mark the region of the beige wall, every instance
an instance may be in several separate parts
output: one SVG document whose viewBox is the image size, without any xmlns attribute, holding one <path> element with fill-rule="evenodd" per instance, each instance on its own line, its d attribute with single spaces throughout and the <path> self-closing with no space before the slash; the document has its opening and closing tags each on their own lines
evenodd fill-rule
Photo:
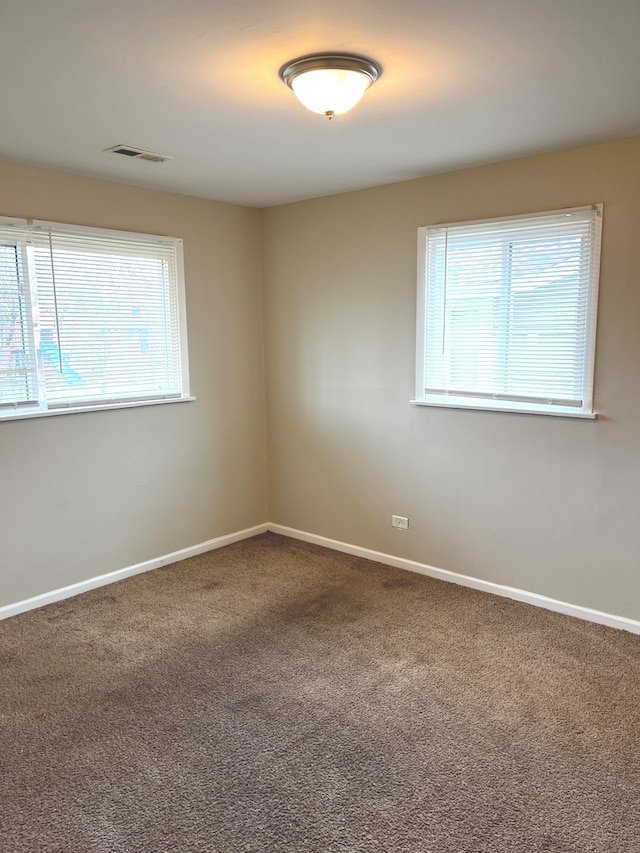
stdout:
<svg viewBox="0 0 640 853">
<path fill-rule="evenodd" d="M 260 232 L 258 212 L 240 207 L 118 185 L 42 170 L 0 164 L 0 214 L 178 236 L 184 239 L 191 386 L 197 402 L 33 419 L 0 423 L 0 606 L 267 521 L 266 474 L 260 292 Z"/>
<path fill-rule="evenodd" d="M 270 520 L 306 531 L 636 619 L 640 618 L 640 395 L 640 334 L 640 138 L 466 171 L 261 211 L 0 163 L 0 214 L 174 235 L 184 238 L 192 389 L 197 402 L 0 423 L 0 606 Z M 508 414 L 413 407 L 416 229 L 423 224 L 529 212 L 604 201 L 605 213 L 595 392 L 598 422 Z M 266 342 L 270 506 L 267 510 L 261 299 L 261 258 Z M 405 534 L 390 529 L 391 513 L 409 515 L 412 527 Z"/>
<path fill-rule="evenodd" d="M 281 524 L 623 616 L 640 619 L 640 140 L 636 139 L 518 161 L 270 209 L 263 212 L 270 503 L 270 520 Z M 526 415 L 410 407 L 414 379 L 416 228 L 425 224 L 532 212 L 604 201 L 604 232 L 595 391 L 598 422 Z M 391 513 L 410 516 L 412 528 L 406 533 L 390 529 Z"/>
</svg>

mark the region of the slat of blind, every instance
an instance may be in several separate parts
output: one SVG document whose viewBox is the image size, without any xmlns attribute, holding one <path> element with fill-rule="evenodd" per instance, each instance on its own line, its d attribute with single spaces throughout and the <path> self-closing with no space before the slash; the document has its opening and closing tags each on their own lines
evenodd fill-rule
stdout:
<svg viewBox="0 0 640 853">
<path fill-rule="evenodd" d="M 525 403 L 542 403 L 570 407 L 580 407 L 581 401 L 576 400 L 550 397 L 540 397 L 493 394 L 488 391 L 476 394 L 454 389 L 424 389 L 433 393 L 437 393 L 446 396 L 477 398 L 488 398 L 505 401 Z"/>
</svg>

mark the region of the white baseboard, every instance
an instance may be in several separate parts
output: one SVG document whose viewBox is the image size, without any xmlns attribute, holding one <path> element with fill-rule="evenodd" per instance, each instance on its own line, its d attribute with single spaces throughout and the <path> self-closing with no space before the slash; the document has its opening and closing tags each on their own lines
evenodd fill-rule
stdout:
<svg viewBox="0 0 640 853">
<path fill-rule="evenodd" d="M 640 635 L 640 621 L 610 614 L 589 608 L 557 600 L 535 593 L 438 568 L 407 559 L 402 558 L 277 524 L 269 523 L 268 527 L 269 531 L 331 549 L 428 576 L 437 579 L 526 603 L 549 610 Z"/>
<path fill-rule="evenodd" d="M 38 595 L 28 599 L 0 607 L 0 620 L 62 600 L 114 582 L 232 544 L 268 531 L 335 550 L 434 578 L 519 601 L 549 610 L 640 635 L 640 621 L 557 600 L 535 593 L 438 568 L 404 558 L 376 551 L 274 523 L 266 523 L 225 535 L 143 562 Z"/>
<path fill-rule="evenodd" d="M 256 526 L 225 535 L 140 563 L 98 576 L 21 601 L 0 607 L 0 620 L 62 600 L 117 581 L 167 565 L 264 533 L 268 530 L 268 523 Z"/>
</svg>

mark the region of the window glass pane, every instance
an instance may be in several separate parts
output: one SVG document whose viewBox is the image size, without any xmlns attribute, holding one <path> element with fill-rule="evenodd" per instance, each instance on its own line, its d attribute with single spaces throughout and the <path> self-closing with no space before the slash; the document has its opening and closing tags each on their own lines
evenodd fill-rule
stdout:
<svg viewBox="0 0 640 853">
<path fill-rule="evenodd" d="M 25 285 L 21 251 L 18 245 L 0 244 L 0 405 L 19 404 L 37 399 L 35 376 L 35 363 L 30 332 L 30 308 L 27 289 Z"/>
<path fill-rule="evenodd" d="M 522 241 L 511 245 L 511 271 L 512 293 L 508 346 L 508 390 L 515 394 L 544 395 L 561 398 L 581 396 L 587 298 L 581 274 L 582 240 L 580 234 L 553 240 Z M 536 364 L 535 372 L 530 369 Z"/>
</svg>

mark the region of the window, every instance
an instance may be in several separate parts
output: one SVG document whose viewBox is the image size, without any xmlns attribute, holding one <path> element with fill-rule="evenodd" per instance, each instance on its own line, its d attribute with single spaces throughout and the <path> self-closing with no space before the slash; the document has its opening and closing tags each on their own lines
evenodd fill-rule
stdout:
<svg viewBox="0 0 640 853">
<path fill-rule="evenodd" d="M 188 382 L 181 240 L 172 238 L 77 227 L 45 222 L 0 218 L 0 417 L 48 413 L 183 399 L 188 398 Z"/>
<path fill-rule="evenodd" d="M 435 405 L 593 417 L 592 399 L 602 206 L 598 205 L 529 216 L 419 228 L 416 404 Z"/>
</svg>

